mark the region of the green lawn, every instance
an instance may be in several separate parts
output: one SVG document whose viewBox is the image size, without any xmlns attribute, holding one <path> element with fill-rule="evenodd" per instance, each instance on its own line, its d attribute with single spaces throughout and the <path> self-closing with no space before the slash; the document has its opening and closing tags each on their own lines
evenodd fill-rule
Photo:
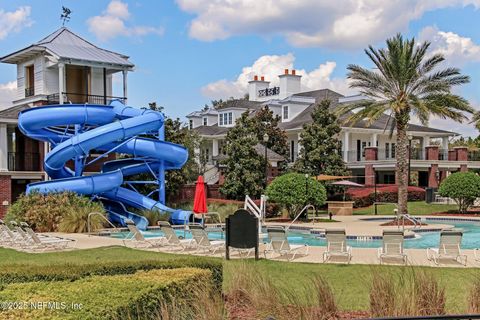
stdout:
<svg viewBox="0 0 480 320">
<path fill-rule="evenodd" d="M 224 262 L 224 288 L 228 290 L 232 274 L 237 271 L 240 264 L 245 264 L 259 272 L 266 274 L 276 285 L 289 292 L 295 292 L 311 282 L 312 276 L 321 275 L 325 277 L 333 287 L 338 301 L 341 308 L 347 310 L 367 310 L 369 303 L 369 288 L 372 273 L 382 270 L 387 271 L 398 272 L 415 270 L 421 268 L 388 266 L 351 265 L 293 263 L 263 260 L 257 261 L 234 260 Z M 27 264 L 32 266 L 62 264 L 90 264 L 95 262 L 128 261 L 134 261 L 142 259 L 151 260 L 164 260 L 177 259 L 178 255 L 154 252 L 141 251 L 122 247 L 110 247 L 106 248 L 73 251 L 61 253 L 50 253 L 36 254 L 20 253 L 13 250 L 0 248 L 0 266 L 12 264 L 19 265 Z M 477 269 L 450 268 L 438 268 L 422 267 L 434 274 L 446 288 L 447 296 L 447 307 L 450 313 L 466 312 L 466 296 L 472 280 L 480 275 Z M 191 255 L 192 260 L 197 258 Z"/>
<path fill-rule="evenodd" d="M 441 213 L 451 211 L 457 212 L 459 207 L 455 204 L 434 204 L 432 203 L 428 204 L 423 201 L 418 201 L 414 202 L 408 202 L 408 210 L 411 215 L 429 215 L 435 213 Z M 377 211 L 379 215 L 393 215 L 393 210 L 397 207 L 393 204 L 378 204 L 377 207 Z M 374 206 L 369 206 L 369 207 L 354 209 L 354 215 L 370 215 L 374 214 Z"/>
</svg>

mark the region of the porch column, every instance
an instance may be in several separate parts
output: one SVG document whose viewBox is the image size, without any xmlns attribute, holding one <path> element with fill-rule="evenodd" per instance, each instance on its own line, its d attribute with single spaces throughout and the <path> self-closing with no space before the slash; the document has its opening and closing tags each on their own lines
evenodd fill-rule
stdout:
<svg viewBox="0 0 480 320">
<path fill-rule="evenodd" d="M 64 101 L 63 92 L 65 92 L 65 64 L 63 63 L 59 63 L 58 65 L 59 75 L 58 73 L 59 79 L 59 104 L 64 104 Z"/>
<path fill-rule="evenodd" d="M 446 153 L 449 147 L 449 141 L 448 137 L 442 137 L 442 149 L 445 150 Z"/>
<path fill-rule="evenodd" d="M 8 153 L 7 124 L 3 123 L 0 123 L 0 171 L 8 171 Z"/>
<path fill-rule="evenodd" d="M 370 186 L 375 184 L 375 170 L 373 166 L 373 163 L 369 163 L 365 165 L 365 185 L 366 185 Z M 378 148 L 376 147 L 366 147 L 365 150 L 365 160 L 368 161 L 376 161 L 378 158 Z"/>
<path fill-rule="evenodd" d="M 456 147 L 454 148 L 457 156 L 455 160 L 465 162 L 460 165 L 460 171 L 463 172 L 467 172 L 468 170 L 467 164 L 468 158 L 468 148 L 466 147 L 460 146 L 462 147 Z"/>
<path fill-rule="evenodd" d="M 212 156 L 215 157 L 219 155 L 219 141 L 217 139 L 213 139 L 212 142 Z"/>
<path fill-rule="evenodd" d="M 122 71 L 123 77 L 123 96 L 125 99 L 125 104 L 127 100 L 127 82 L 128 70 L 124 70 Z"/>
<path fill-rule="evenodd" d="M 377 133 L 374 133 L 371 138 L 371 146 L 373 147 L 377 147 L 378 135 Z"/>
<path fill-rule="evenodd" d="M 438 164 L 432 164 L 429 169 L 428 172 L 428 187 L 434 188 L 438 188 L 438 175 L 439 173 Z"/>
<path fill-rule="evenodd" d="M 426 150 L 426 149 L 430 144 L 430 137 L 426 136 L 422 138 L 422 149 L 425 150 Z"/>
<path fill-rule="evenodd" d="M 349 144 L 350 137 L 350 133 L 349 131 L 345 131 L 344 134 L 344 138 L 342 143 L 343 149 L 343 157 L 345 162 L 348 162 Z"/>
</svg>

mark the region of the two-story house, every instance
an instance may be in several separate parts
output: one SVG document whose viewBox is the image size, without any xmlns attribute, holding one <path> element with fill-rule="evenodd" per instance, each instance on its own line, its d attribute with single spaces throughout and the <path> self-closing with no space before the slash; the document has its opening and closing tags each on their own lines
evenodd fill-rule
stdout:
<svg viewBox="0 0 480 320">
<path fill-rule="evenodd" d="M 216 160 L 223 152 L 226 134 L 230 127 L 234 126 L 236 119 L 247 110 L 253 113 L 260 108 L 267 106 L 277 115 L 281 117 L 280 127 L 285 130 L 288 137 L 289 153 L 287 161 L 292 163 L 297 159 L 301 148 L 300 136 L 303 125 L 312 121 L 311 113 L 316 104 L 325 99 L 330 100 L 332 112 L 339 105 L 367 99 L 362 96 L 346 96 L 328 89 L 322 89 L 311 91 L 302 91 L 301 76 L 294 70 L 285 69 L 285 73 L 279 76 L 279 86 L 273 88 L 263 76 L 255 76 L 248 84 L 249 100 L 229 100 L 215 110 L 210 109 L 191 113 L 187 116 L 191 128 L 200 134 L 204 140 L 200 154 L 206 154 L 213 172 L 216 164 Z M 391 137 L 388 128 L 389 117 L 385 115 L 368 126 L 363 120 L 351 126 L 342 126 L 340 136 L 342 143 L 342 155 L 347 166 L 358 179 L 368 185 L 374 184 L 375 178 L 377 183 L 386 184 L 395 183 L 395 139 L 395 133 Z M 410 161 L 411 171 L 419 186 L 437 187 L 439 183 L 449 172 L 480 167 L 480 161 L 463 146 L 449 150 L 449 142 L 457 133 L 410 123 L 408 132 L 411 146 Z M 213 122 L 215 113 L 218 118 Z M 218 182 L 217 178 L 210 181 Z"/>
<path fill-rule="evenodd" d="M 0 58 L 1 62 L 16 65 L 17 73 L 17 93 L 12 107 L 0 111 L 0 217 L 4 214 L 11 203 L 24 191 L 27 184 L 31 182 L 48 179 L 42 167 L 44 158 L 49 146 L 44 143 L 28 138 L 21 133 L 17 126 L 18 113 L 23 110 L 43 105 L 75 103 L 108 104 L 113 98 L 127 100 L 127 76 L 134 66 L 125 55 L 119 54 L 96 46 L 66 28 L 61 28 L 45 38 L 27 47 Z M 112 77 L 116 73 L 121 73 L 123 77 L 123 91 L 120 97 L 113 97 Z M 100 163 L 96 163 L 86 170 L 95 171 L 99 169 Z"/>
</svg>

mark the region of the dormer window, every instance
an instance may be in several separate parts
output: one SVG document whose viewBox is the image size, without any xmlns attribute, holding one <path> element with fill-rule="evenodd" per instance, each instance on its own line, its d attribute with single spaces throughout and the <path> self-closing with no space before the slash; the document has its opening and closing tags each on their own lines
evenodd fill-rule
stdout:
<svg viewBox="0 0 480 320">
<path fill-rule="evenodd" d="M 219 116 L 219 125 L 222 126 L 232 125 L 233 123 L 233 112 L 227 112 L 223 113 L 220 113 Z"/>
<path fill-rule="evenodd" d="M 189 129 L 193 129 L 193 121 L 191 118 L 189 121 Z"/>
<path fill-rule="evenodd" d="M 203 125 L 204 126 L 208 126 L 208 118 L 207 117 L 203 117 L 202 121 Z"/>
<path fill-rule="evenodd" d="M 283 106 L 283 113 L 282 111 L 283 120 L 288 120 L 289 118 L 289 107 L 287 106 Z"/>
</svg>

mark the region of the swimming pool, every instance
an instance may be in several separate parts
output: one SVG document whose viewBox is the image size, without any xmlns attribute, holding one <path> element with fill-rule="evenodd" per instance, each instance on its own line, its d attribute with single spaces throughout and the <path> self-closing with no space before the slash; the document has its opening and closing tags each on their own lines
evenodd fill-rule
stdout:
<svg viewBox="0 0 480 320">
<path fill-rule="evenodd" d="M 445 221 L 425 219 L 421 221 L 433 226 L 436 224 L 447 224 L 463 230 L 462 249 L 469 249 L 480 248 L 480 221 L 450 220 Z M 418 232 L 415 238 L 405 240 L 405 248 L 417 248 L 419 249 L 438 246 L 440 234 L 440 232 Z M 297 231 L 289 231 L 288 236 L 289 242 L 293 244 L 307 244 L 311 246 L 326 246 L 326 241 L 321 235 L 308 233 Z M 346 240 L 349 246 L 362 248 L 380 248 L 382 241 L 378 239 L 372 240 Z M 163 236 L 162 232 L 159 230 L 143 231 L 145 238 Z M 220 232 L 208 232 L 209 238 L 212 240 L 224 239 L 224 234 Z M 190 233 L 182 230 L 176 230 L 177 236 L 182 237 L 191 238 Z M 109 236 L 116 238 L 125 238 L 129 232 L 120 232 L 118 233 L 113 233 Z M 264 238 L 260 241 L 265 241 L 268 239 Z"/>
</svg>

